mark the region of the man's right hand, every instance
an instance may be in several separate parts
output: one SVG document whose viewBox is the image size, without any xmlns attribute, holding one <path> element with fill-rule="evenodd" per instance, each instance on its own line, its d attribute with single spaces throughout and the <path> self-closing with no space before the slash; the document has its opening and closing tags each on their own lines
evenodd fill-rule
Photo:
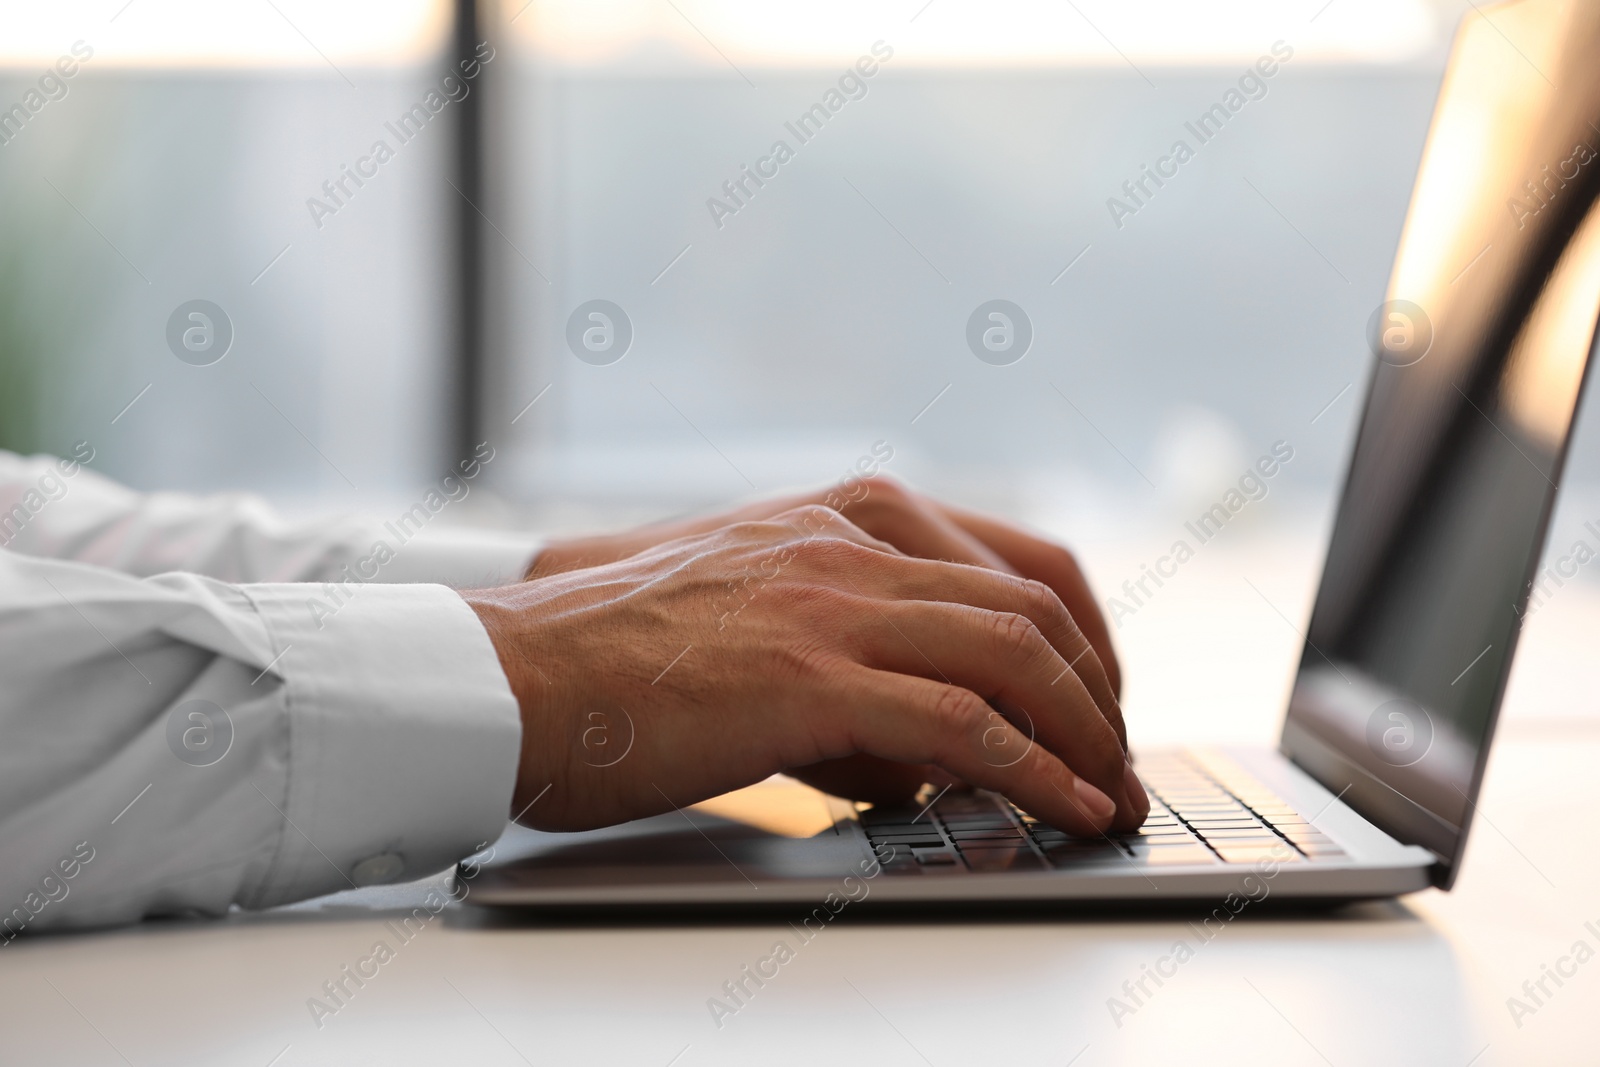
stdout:
<svg viewBox="0 0 1600 1067">
<path fill-rule="evenodd" d="M 933 769 L 1002 794 L 1048 823 L 1081 835 L 1134 829 L 1150 807 L 1127 761 L 1122 716 L 1099 659 L 1059 599 L 1046 585 L 981 567 L 910 558 L 820 505 L 662 543 L 617 562 L 462 595 L 484 623 L 521 708 L 524 730 L 513 813 L 542 830 L 584 830 L 671 810 L 786 772 L 841 795 L 881 802 L 908 798 Z"/>
</svg>

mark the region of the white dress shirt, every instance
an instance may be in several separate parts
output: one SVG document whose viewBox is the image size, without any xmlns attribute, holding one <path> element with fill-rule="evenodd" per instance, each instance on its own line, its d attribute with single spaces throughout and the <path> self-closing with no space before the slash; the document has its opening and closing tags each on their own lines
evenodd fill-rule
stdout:
<svg viewBox="0 0 1600 1067">
<path fill-rule="evenodd" d="M 133 921 L 151 915 L 266 907 L 357 886 L 412 879 L 436 872 L 499 836 L 506 823 L 521 741 L 518 709 L 491 643 L 474 613 L 453 590 L 516 581 L 538 548 L 534 539 L 430 529 L 438 512 L 467 493 L 481 466 L 470 460 L 396 520 L 288 526 L 252 497 L 135 493 L 85 468 L 93 449 L 82 445 L 66 459 L 0 454 L 0 949 L 21 931 Z"/>
</svg>

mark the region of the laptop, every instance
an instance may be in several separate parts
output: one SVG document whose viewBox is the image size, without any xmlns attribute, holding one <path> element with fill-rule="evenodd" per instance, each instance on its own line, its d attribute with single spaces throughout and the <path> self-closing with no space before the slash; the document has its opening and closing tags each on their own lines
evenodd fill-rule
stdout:
<svg viewBox="0 0 1600 1067">
<path fill-rule="evenodd" d="M 481 905 L 573 912 L 681 908 L 717 911 L 799 905 L 825 922 L 846 905 L 969 907 L 1247 901 L 1341 901 L 1394 896 L 1455 881 L 1575 419 L 1600 311 L 1600 74 L 1600 5 L 1522 0 L 1470 13 L 1456 36 L 1384 303 L 1369 322 L 1372 368 L 1359 428 L 1278 749 L 1176 749 L 1133 754 L 1153 804 L 1139 832 L 1085 839 L 1043 824 L 990 792 L 925 789 L 915 802 L 888 808 L 847 803 L 781 777 L 697 806 L 597 831 L 557 835 L 518 828 L 456 870 L 457 895 Z"/>
</svg>

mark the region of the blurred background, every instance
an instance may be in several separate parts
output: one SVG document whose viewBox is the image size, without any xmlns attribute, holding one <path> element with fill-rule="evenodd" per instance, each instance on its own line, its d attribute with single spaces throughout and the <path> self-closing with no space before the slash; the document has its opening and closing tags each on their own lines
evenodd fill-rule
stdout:
<svg viewBox="0 0 1600 1067">
<path fill-rule="evenodd" d="M 64 0 L 0 3 L 0 110 L 0 183 L 0 448 L 61 453 L 87 439 L 100 471 L 144 489 L 256 490 L 292 514 L 401 510 L 479 440 L 497 456 L 455 520 L 563 531 L 641 521 L 792 487 L 833 483 L 880 441 L 894 450 L 886 469 L 927 490 L 1036 524 L 1076 546 L 1102 597 L 1115 594 L 1278 441 L 1295 453 L 1261 499 L 1116 629 L 1144 738 L 1205 718 L 1215 735 L 1259 738 L 1280 712 L 1370 365 L 1365 329 L 1383 295 L 1452 34 L 1461 17 L 1482 17 L 1468 0 L 989 0 L 738 2 L 734 0 Z M 1580 692 L 1539 690 L 1541 656 L 1583 658 L 1600 591 L 1588 567 L 1532 618 L 1512 702 L 1542 716 L 1593 713 Z M 1600 517 L 1600 439 L 1585 412 L 1551 541 L 1562 554 Z M 201 367 L 174 357 L 166 327 L 178 305 L 200 298 L 223 309 L 234 335 L 224 357 Z M 995 298 L 1023 309 L 1033 338 L 1023 358 L 997 366 L 968 347 L 968 317 Z M 1204 145 L 1189 129 L 1265 55 L 1277 68 Z M 569 343 L 569 321 L 594 299 L 620 308 L 615 347 L 598 354 Z M 1140 203 L 1123 190 L 1182 138 L 1196 153 Z M 726 191 L 781 140 L 794 151 L 762 184 Z M 818 103 L 839 106 L 806 141 L 786 127 Z M 77 58 L 76 75 L 41 83 L 63 54 Z M 839 81 L 865 55 L 873 76 Z"/>
</svg>

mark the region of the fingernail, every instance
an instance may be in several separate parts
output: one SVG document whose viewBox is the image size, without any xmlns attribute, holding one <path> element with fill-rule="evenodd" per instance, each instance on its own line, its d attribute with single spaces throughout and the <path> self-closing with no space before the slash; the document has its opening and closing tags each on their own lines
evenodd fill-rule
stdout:
<svg viewBox="0 0 1600 1067">
<path fill-rule="evenodd" d="M 1096 820 L 1109 820 L 1115 813 L 1115 804 L 1106 794 L 1084 779 L 1079 778 L 1073 786 L 1081 804 Z"/>
<path fill-rule="evenodd" d="M 1125 786 L 1130 800 L 1136 807 L 1148 812 L 1150 808 L 1148 796 L 1131 763 L 1125 763 Z"/>
</svg>

